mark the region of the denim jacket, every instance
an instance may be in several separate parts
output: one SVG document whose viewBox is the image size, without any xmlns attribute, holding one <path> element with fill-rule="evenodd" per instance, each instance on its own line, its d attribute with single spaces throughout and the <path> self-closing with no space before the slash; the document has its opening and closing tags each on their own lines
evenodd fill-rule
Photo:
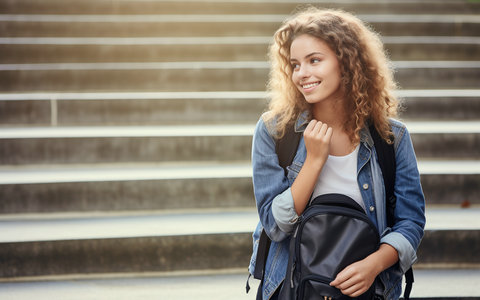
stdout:
<svg viewBox="0 0 480 300">
<path fill-rule="evenodd" d="M 383 294 L 385 300 L 398 299 L 401 293 L 403 273 L 409 269 L 417 260 L 416 251 L 424 234 L 425 216 L 425 201 L 420 182 L 420 177 L 413 147 L 409 133 L 404 124 L 392 118 L 391 123 L 393 133 L 395 137 L 394 144 L 396 159 L 396 179 L 394 192 L 397 199 L 395 213 L 395 225 L 391 228 L 387 228 L 383 179 L 371 136 L 366 126 L 361 132 L 357 168 L 357 179 L 368 217 L 372 220 L 381 235 L 381 243 L 387 243 L 395 248 L 399 255 L 399 262 L 379 275 L 381 284 L 377 285 L 377 292 Z M 261 117 L 256 126 L 253 138 L 252 156 L 254 193 L 260 221 L 253 234 L 253 253 L 248 271 L 253 275 L 259 237 L 263 227 L 272 241 L 265 268 L 263 291 L 263 299 L 269 299 L 284 279 L 289 255 L 288 247 L 292 230 L 298 217 L 294 209 L 291 186 L 303 165 L 307 153 L 302 135 L 293 163 L 287 169 L 287 176 L 279 164 L 275 149 L 275 140 Z M 306 111 L 298 117 L 295 130 L 300 132 L 304 130 L 308 122 Z"/>
</svg>

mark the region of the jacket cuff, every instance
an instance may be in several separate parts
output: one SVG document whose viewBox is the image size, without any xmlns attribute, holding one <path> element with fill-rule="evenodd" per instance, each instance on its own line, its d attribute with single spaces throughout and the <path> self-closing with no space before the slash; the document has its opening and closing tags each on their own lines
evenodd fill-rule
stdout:
<svg viewBox="0 0 480 300">
<path fill-rule="evenodd" d="M 294 208 L 294 204 L 293 197 L 291 193 L 291 188 L 289 188 L 274 198 L 272 204 L 272 213 L 275 221 L 280 230 L 286 233 L 291 233 L 297 220 L 298 220 L 298 216 Z"/>
<path fill-rule="evenodd" d="M 381 238 L 381 243 L 388 244 L 397 250 L 399 257 L 399 264 L 402 271 L 404 273 L 417 261 L 417 257 L 416 252 L 408 240 L 401 234 L 397 232 L 391 232 Z"/>
</svg>

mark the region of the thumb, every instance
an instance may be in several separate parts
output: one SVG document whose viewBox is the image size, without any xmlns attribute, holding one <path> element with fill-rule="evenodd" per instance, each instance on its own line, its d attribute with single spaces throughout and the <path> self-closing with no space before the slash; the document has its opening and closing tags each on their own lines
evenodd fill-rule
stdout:
<svg viewBox="0 0 480 300">
<path fill-rule="evenodd" d="M 343 283 L 345 281 L 349 278 L 349 273 L 347 268 L 343 270 L 339 273 L 338 273 L 336 277 L 330 284 L 330 286 L 334 286 L 336 287 Z"/>
<path fill-rule="evenodd" d="M 330 281 L 330 286 L 336 286 L 341 283 L 339 277 L 338 279 L 338 274 L 337 276 L 331 283 Z"/>
</svg>

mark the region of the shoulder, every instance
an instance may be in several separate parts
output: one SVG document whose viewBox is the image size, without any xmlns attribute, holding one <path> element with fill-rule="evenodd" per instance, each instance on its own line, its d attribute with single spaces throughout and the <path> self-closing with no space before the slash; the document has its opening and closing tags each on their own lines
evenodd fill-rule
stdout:
<svg viewBox="0 0 480 300">
<path fill-rule="evenodd" d="M 267 111 L 262 114 L 259 119 L 256 125 L 255 132 L 257 134 L 263 134 L 268 135 L 272 137 L 275 136 L 276 130 L 275 131 L 276 125 L 276 118 L 272 113 L 271 111 Z"/>
<path fill-rule="evenodd" d="M 391 127 L 394 134 L 399 133 L 402 131 L 406 130 L 406 125 L 402 122 L 396 119 L 390 118 L 389 121 L 389 123 Z"/>
<path fill-rule="evenodd" d="M 275 118 L 270 115 L 270 112 L 264 112 L 260 117 L 255 127 L 253 138 L 254 145 L 258 146 L 261 144 L 275 144 Z"/>
<path fill-rule="evenodd" d="M 394 143 L 395 149 L 397 149 L 399 145 L 404 138 L 405 136 L 409 136 L 409 132 L 406 125 L 402 122 L 396 119 L 390 118 L 389 121 L 393 135 L 394 135 Z"/>
</svg>

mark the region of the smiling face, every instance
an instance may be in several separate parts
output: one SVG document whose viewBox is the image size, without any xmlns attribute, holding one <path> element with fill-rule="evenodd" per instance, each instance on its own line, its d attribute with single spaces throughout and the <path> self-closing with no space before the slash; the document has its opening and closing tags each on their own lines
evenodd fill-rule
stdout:
<svg viewBox="0 0 480 300">
<path fill-rule="evenodd" d="M 341 81 L 341 73 L 338 60 L 335 54 L 325 42 L 315 37 L 305 34 L 295 37 L 290 48 L 290 59 L 293 71 L 292 76 L 292 80 L 296 87 L 304 96 L 306 101 L 311 104 L 316 104 L 327 101 L 335 101 L 342 99 L 343 95 Z"/>
</svg>

